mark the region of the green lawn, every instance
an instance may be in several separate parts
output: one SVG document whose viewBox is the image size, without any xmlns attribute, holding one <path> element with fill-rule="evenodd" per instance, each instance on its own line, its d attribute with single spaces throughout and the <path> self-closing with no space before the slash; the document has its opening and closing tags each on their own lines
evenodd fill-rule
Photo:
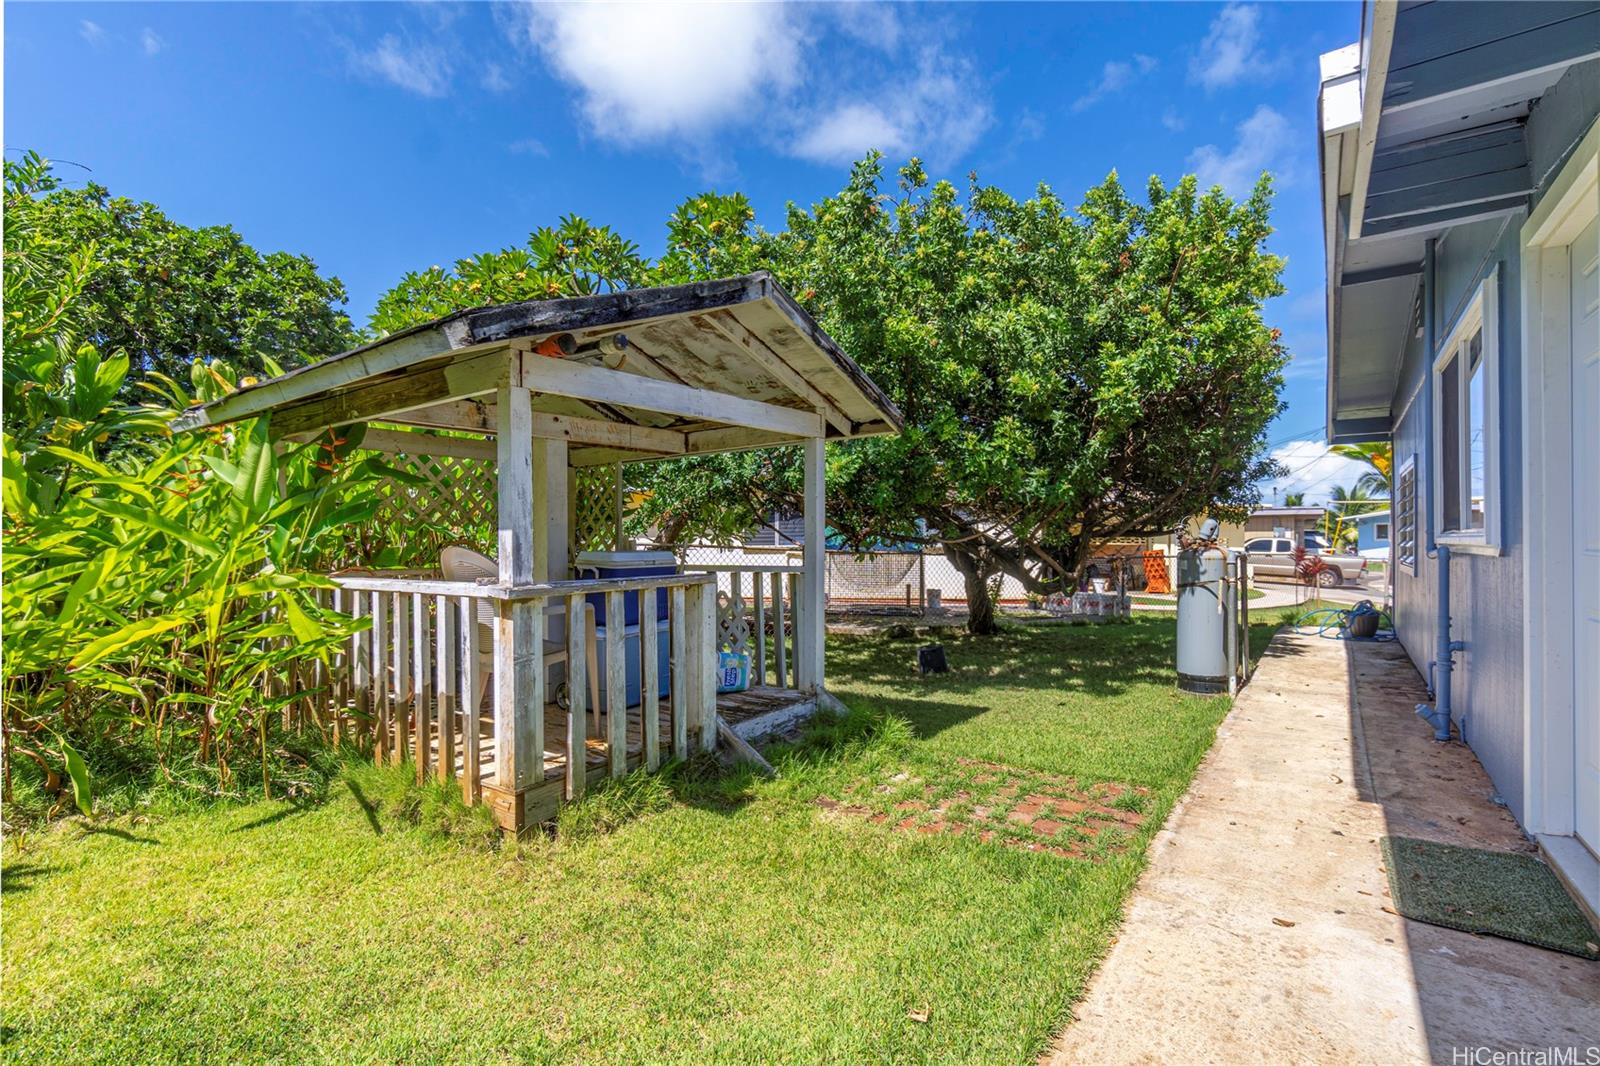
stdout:
<svg viewBox="0 0 1600 1066">
<path fill-rule="evenodd" d="M 90 832 L 73 824 L 4 846 L 4 1057 L 8 1062 L 291 1061 L 1032 1061 L 1062 1022 L 1112 936 L 1147 845 L 1212 740 L 1227 701 L 1180 696 L 1172 687 L 1172 619 L 1143 616 L 1127 626 L 1015 625 L 993 640 L 945 637 L 952 674 L 921 680 L 913 675 L 915 641 L 830 638 L 830 684 L 857 712 L 801 748 L 775 753 L 780 779 L 676 777 L 677 796 L 635 784 L 646 811 L 610 831 L 487 851 L 471 834 L 441 835 L 398 815 L 396 774 L 354 773 L 321 804 L 258 803 L 160 819 L 123 819 Z M 872 781 L 971 776 L 962 759 L 1149 790 L 1134 801 L 1146 821 L 1092 862 L 829 814 L 816 803 Z"/>
</svg>

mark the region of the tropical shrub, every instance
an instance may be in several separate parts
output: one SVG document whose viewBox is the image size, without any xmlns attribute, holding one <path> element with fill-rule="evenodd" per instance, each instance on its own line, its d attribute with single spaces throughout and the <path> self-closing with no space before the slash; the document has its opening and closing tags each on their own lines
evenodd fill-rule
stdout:
<svg viewBox="0 0 1600 1066">
<path fill-rule="evenodd" d="M 125 353 L 104 354 L 84 337 L 96 314 L 86 294 L 105 265 L 97 246 L 62 232 L 45 206 L 53 183 L 47 164 L 34 155 L 5 163 L 3 505 L 4 743 L 7 798 L 18 758 L 36 768 L 47 793 L 59 792 L 87 814 L 91 808 L 93 771 L 81 750 L 122 743 L 152 752 L 160 768 L 178 754 L 210 767 L 218 788 L 233 790 L 240 753 L 255 750 L 269 791 L 269 766 L 282 730 L 316 725 L 307 709 L 312 664 L 349 636 L 352 623 L 319 607 L 313 592 L 329 583 L 314 573 L 339 544 L 341 524 L 369 517 L 372 503 L 362 486 L 380 472 L 354 454 L 360 429 L 337 431 L 278 455 L 261 420 L 205 434 L 173 436 L 166 426 L 173 410 L 238 387 L 238 373 L 224 361 L 191 360 L 186 386 L 154 369 L 142 376 L 152 402 L 134 406 L 121 401 L 131 368 Z M 259 358 L 263 371 L 278 372 L 271 357 Z"/>
</svg>

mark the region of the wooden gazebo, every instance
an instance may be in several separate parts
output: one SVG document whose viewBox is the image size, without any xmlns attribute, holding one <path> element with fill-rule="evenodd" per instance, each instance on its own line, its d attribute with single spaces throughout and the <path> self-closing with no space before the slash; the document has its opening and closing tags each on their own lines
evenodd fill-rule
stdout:
<svg viewBox="0 0 1600 1066">
<path fill-rule="evenodd" d="M 339 658 L 324 690 L 331 706 L 371 724 L 380 758 L 415 758 L 419 772 L 459 776 L 466 796 L 492 804 L 501 826 L 514 831 L 546 819 L 596 777 L 714 747 L 718 710 L 715 677 L 720 632 L 752 632 L 760 671 L 755 688 L 727 705 L 800 714 L 827 698 L 824 687 L 824 443 L 899 430 L 896 406 L 765 272 L 711 282 L 479 308 L 455 313 L 184 411 L 174 427 L 192 429 L 267 415 L 274 439 L 304 440 L 332 426 L 379 422 L 396 428 L 369 430 L 365 444 L 396 456 L 437 460 L 433 473 L 476 466 L 485 493 L 493 483 L 499 578 L 470 582 L 417 571 L 339 576 L 332 606 L 373 622 Z M 804 447 L 803 566 L 727 576 L 720 619 L 715 572 L 574 581 L 568 552 L 584 506 L 571 488 L 594 470 L 633 462 L 793 444 Z M 566 678 L 584 679 L 593 638 L 569 624 L 601 595 L 608 619 L 626 620 L 625 596 L 652 601 L 667 589 L 669 678 L 660 680 L 656 626 L 639 624 L 637 640 L 604 640 L 605 707 L 591 708 L 586 684 L 567 683 L 564 707 L 556 703 L 546 655 L 564 649 Z M 491 619 L 492 715 L 480 714 L 479 626 Z M 638 703 L 631 703 L 626 678 L 637 665 Z"/>
</svg>

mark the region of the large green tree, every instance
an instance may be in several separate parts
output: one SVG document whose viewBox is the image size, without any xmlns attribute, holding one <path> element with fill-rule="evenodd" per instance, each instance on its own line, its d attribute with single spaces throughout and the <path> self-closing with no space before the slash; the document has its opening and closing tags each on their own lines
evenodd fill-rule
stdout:
<svg viewBox="0 0 1600 1066">
<path fill-rule="evenodd" d="M 974 632 L 994 630 L 990 580 L 1004 572 L 1040 593 L 1072 581 L 1107 540 L 1161 533 L 1202 511 L 1236 514 L 1259 500 L 1255 483 L 1276 469 L 1265 455 L 1264 429 L 1278 410 L 1285 353 L 1262 317 L 1262 302 L 1280 292 L 1281 261 L 1265 251 L 1271 185 L 1264 177 L 1248 199 L 1236 203 L 1217 188 L 1202 194 L 1191 176 L 1170 187 L 1152 178 L 1143 203 L 1130 198 L 1114 174 L 1073 209 L 1046 187 L 1024 202 L 992 187 L 931 183 L 916 160 L 901 170 L 898 190 L 888 193 L 875 156 L 856 166 L 846 189 L 806 210 L 791 206 L 784 232 L 747 234 L 755 253 L 730 251 L 740 266 L 768 265 L 899 404 L 908 424 L 900 437 L 866 440 L 833 449 L 829 463 L 829 522 L 852 545 L 917 539 L 941 547 L 965 577 Z M 757 516 L 798 506 L 797 477 L 789 454 L 754 454 L 660 464 L 648 476 L 653 493 L 644 516 L 679 535 L 733 529 Z"/>
<path fill-rule="evenodd" d="M 32 191 L 32 203 L 7 202 L 7 223 L 22 210 L 40 233 L 64 246 L 88 251 L 95 261 L 76 311 L 83 340 L 109 356 L 126 356 L 131 366 L 125 397 L 134 398 L 133 385 L 151 371 L 186 380 L 192 357 L 220 358 L 247 374 L 262 374 L 270 360 L 288 369 L 341 351 L 355 343 L 351 322 L 341 307 L 346 301 L 345 287 L 337 278 L 323 277 L 309 256 L 255 250 L 229 225 L 190 227 L 171 220 L 155 205 L 115 196 L 96 183 L 70 188 L 49 172 Z"/>
<path fill-rule="evenodd" d="M 1107 540 L 1165 532 L 1200 511 L 1237 513 L 1259 500 L 1253 484 L 1276 469 L 1265 454 L 1264 428 L 1278 411 L 1284 351 L 1262 317 L 1262 302 L 1280 292 L 1281 261 L 1265 251 L 1271 184 L 1265 179 L 1240 203 L 1187 177 L 1171 188 L 1152 178 L 1143 202 L 1131 199 L 1113 174 L 1074 209 L 1046 187 L 1024 201 L 991 187 L 933 183 L 916 160 L 900 170 L 898 188 L 886 189 L 879 156 L 857 163 L 844 190 L 806 209 L 792 205 L 782 232 L 760 230 L 744 197 L 708 194 L 687 200 L 669 219 L 666 253 L 650 264 L 606 230 L 569 218 L 558 231 L 535 231 L 528 246 L 460 261 L 454 270 L 411 275 L 381 301 L 371 327 L 379 333 L 477 303 L 683 281 L 769 268 L 901 407 L 908 425 L 899 437 L 866 439 L 829 449 L 829 525 L 851 545 L 912 540 L 942 547 L 965 577 L 974 631 L 994 630 L 990 580 L 1005 572 L 1040 593 L 1070 582 Z M 792 448 L 649 463 L 633 476 L 650 494 L 634 521 L 652 525 L 669 540 L 734 534 L 800 504 L 799 460 Z"/>
</svg>

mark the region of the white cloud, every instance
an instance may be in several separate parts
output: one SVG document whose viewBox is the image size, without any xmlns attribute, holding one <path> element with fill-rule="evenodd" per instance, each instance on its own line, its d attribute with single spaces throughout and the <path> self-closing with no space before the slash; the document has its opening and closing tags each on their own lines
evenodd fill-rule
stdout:
<svg viewBox="0 0 1600 1066">
<path fill-rule="evenodd" d="M 787 148 L 794 155 L 813 162 L 831 164 L 848 163 L 876 148 L 892 158 L 916 155 L 941 168 L 967 152 L 992 123 L 992 112 L 971 64 L 930 45 L 920 54 L 916 72 L 864 94 L 845 96 L 813 118 L 803 111 L 797 113 L 797 132 Z"/>
<path fill-rule="evenodd" d="M 351 51 L 351 64 L 358 72 L 390 83 L 424 97 L 441 97 L 450 90 L 452 65 L 448 56 L 441 48 L 430 44 L 416 45 L 403 41 L 395 34 L 385 34 L 372 49 Z"/>
<path fill-rule="evenodd" d="M 1161 125 L 1170 132 L 1181 132 L 1186 126 L 1186 122 L 1174 107 L 1168 107 L 1163 112 L 1161 118 Z"/>
<path fill-rule="evenodd" d="M 948 50 L 949 35 L 936 23 L 918 23 L 915 44 L 899 7 L 862 3 L 802 7 L 798 5 L 666 2 L 648 5 L 506 5 L 495 11 L 513 42 L 541 57 L 555 76 L 575 89 L 581 121 L 591 135 L 620 145 L 667 144 L 700 167 L 725 170 L 730 161 L 719 137 L 743 130 L 774 149 L 806 160 L 831 164 L 853 160 L 875 148 L 892 155 L 918 154 L 937 166 L 967 152 L 993 121 L 987 90 L 969 60 Z"/>
<path fill-rule="evenodd" d="M 480 79 L 480 85 L 489 92 L 500 93 L 508 91 L 512 88 L 512 81 L 502 66 L 497 63 L 491 62 L 486 64 Z"/>
<path fill-rule="evenodd" d="M 1073 102 L 1072 111 L 1080 112 L 1089 108 L 1106 96 L 1119 92 L 1138 78 L 1148 74 L 1159 64 L 1154 57 L 1137 53 L 1130 61 L 1107 61 L 1103 66 L 1100 80 L 1087 92 Z"/>
<path fill-rule="evenodd" d="M 1260 37 L 1260 8 L 1231 2 L 1222 9 L 1210 24 L 1207 35 L 1190 61 L 1189 78 L 1209 91 L 1235 84 L 1251 73 L 1271 65 L 1258 52 Z"/>
<path fill-rule="evenodd" d="M 903 36 L 903 29 L 897 5 L 879 0 L 850 0 L 850 2 L 838 3 L 827 10 L 844 33 L 855 40 L 884 52 L 893 52 L 899 45 Z"/>
<path fill-rule="evenodd" d="M 146 27 L 141 31 L 140 40 L 141 46 L 146 56 L 154 56 L 164 48 L 166 43 L 151 27 Z"/>
<path fill-rule="evenodd" d="M 1197 175 L 1202 190 L 1218 184 L 1235 196 L 1247 194 L 1262 170 L 1282 170 L 1288 148 L 1296 137 L 1287 119 L 1269 106 L 1260 105 L 1253 114 L 1236 127 L 1237 139 L 1232 148 L 1225 151 L 1212 143 L 1198 147 L 1189 156 L 1188 165 Z"/>
<path fill-rule="evenodd" d="M 79 34 L 86 42 L 96 47 L 103 45 L 107 39 L 107 31 L 99 24 L 89 19 L 81 19 L 79 26 Z"/>
<path fill-rule="evenodd" d="M 540 140 L 533 138 L 527 138 L 512 142 L 507 149 L 513 154 L 541 157 L 549 157 L 549 148 Z"/>
<path fill-rule="evenodd" d="M 1284 444 L 1270 450 L 1272 457 L 1288 469 L 1285 476 L 1260 483 L 1264 501 L 1281 503 L 1287 493 L 1304 493 L 1308 505 L 1327 502 L 1334 486 L 1352 487 L 1369 468 L 1366 464 L 1334 454 L 1324 442 L 1300 440 Z"/>
<path fill-rule="evenodd" d="M 703 134 L 715 127 L 766 109 L 772 95 L 796 85 L 800 72 L 800 39 L 794 9 L 779 4 L 659 4 L 643 5 L 522 5 L 506 13 L 514 40 L 540 52 L 556 75 L 579 90 L 581 111 L 594 134 L 623 143 Z"/>
</svg>

